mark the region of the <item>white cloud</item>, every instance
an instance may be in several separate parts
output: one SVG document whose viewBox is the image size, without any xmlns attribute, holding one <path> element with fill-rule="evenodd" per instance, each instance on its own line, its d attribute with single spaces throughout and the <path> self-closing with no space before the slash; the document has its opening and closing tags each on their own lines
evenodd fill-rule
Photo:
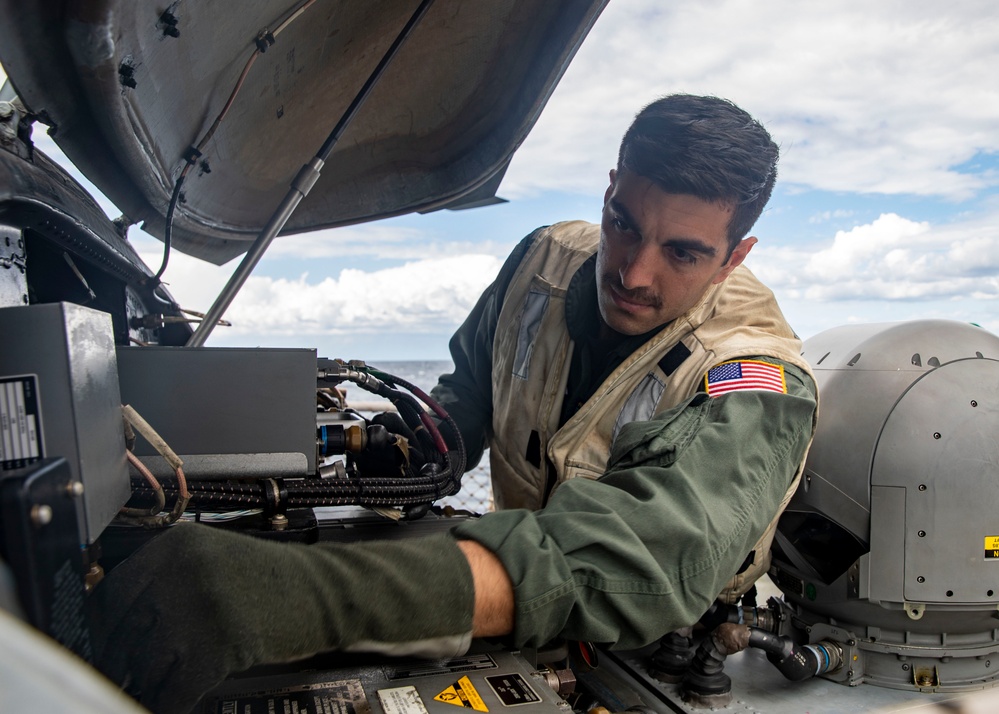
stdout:
<svg viewBox="0 0 999 714">
<path fill-rule="evenodd" d="M 831 241 L 808 248 L 787 249 L 758 246 L 747 262 L 762 280 L 788 299 L 813 303 L 868 300 L 913 301 L 972 299 L 999 300 L 999 211 L 975 219 L 944 225 L 913 221 L 895 214 L 884 214 L 870 223 L 837 232 Z"/>
<path fill-rule="evenodd" d="M 816 3 L 777 0 L 761 3 L 744 0 L 718 0 L 696 3 L 664 3 L 659 0 L 613 0 L 596 23 L 524 148 L 515 158 L 502 190 L 511 197 L 546 189 L 602 190 L 619 138 L 635 110 L 658 95 L 681 90 L 729 97 L 762 119 L 783 149 L 781 175 L 783 182 L 824 190 L 916 194 L 961 200 L 997 183 L 995 172 L 961 172 L 954 168 L 978 155 L 999 152 L 999 83 L 988 81 L 999 64 L 999 5 L 989 0 L 930 1 L 873 3 L 868 0 Z"/>
<path fill-rule="evenodd" d="M 407 333 L 450 332 L 469 312 L 482 292 L 494 278 L 502 263 L 501 259 L 492 255 L 463 254 L 450 257 L 412 261 L 398 267 L 367 272 L 355 269 L 343 269 L 338 276 L 312 280 L 307 273 L 293 279 L 251 276 L 226 312 L 225 319 L 233 323 L 231 328 L 216 328 L 215 335 L 244 335 L 297 336 L 305 343 L 311 335 L 331 335 L 403 332 Z M 169 290 L 183 307 L 205 312 L 224 285 L 235 264 L 219 268 L 176 253 L 166 274 Z M 156 252 L 141 252 L 146 263 L 154 263 L 160 259 Z M 170 282 L 171 273 L 183 278 Z"/>
<path fill-rule="evenodd" d="M 847 209 L 825 210 L 808 218 L 808 223 L 815 224 L 826 222 L 835 219 L 850 218 L 855 212 Z"/>
<path fill-rule="evenodd" d="M 273 259 L 290 258 L 311 260 L 315 259 L 367 257 L 383 260 L 420 260 L 432 257 L 445 257 L 450 255 L 475 252 L 503 256 L 512 248 L 512 244 L 501 245 L 488 241 L 451 241 L 441 236 L 435 236 L 419 229 L 390 224 L 373 223 L 277 237 L 267 251 L 267 257 Z"/>
</svg>

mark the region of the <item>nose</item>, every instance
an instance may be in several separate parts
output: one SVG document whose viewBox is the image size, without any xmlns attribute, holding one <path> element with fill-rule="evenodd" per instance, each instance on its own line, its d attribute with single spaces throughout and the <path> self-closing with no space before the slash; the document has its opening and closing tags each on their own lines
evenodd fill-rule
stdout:
<svg viewBox="0 0 999 714">
<path fill-rule="evenodd" d="M 649 287 L 653 285 L 657 269 L 657 246 L 643 240 L 631 246 L 626 255 L 626 261 L 619 271 L 622 286 L 626 289 L 630 290 Z"/>
</svg>

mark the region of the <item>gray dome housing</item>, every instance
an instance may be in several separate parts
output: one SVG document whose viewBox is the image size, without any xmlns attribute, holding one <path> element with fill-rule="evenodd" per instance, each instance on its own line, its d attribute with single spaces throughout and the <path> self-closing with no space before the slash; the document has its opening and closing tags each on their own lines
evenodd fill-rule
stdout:
<svg viewBox="0 0 999 714">
<path fill-rule="evenodd" d="M 814 370 L 820 393 L 818 427 L 799 490 L 779 523 L 771 575 L 812 638 L 839 632 L 841 638 L 856 638 L 861 655 L 851 679 L 904 688 L 960 689 L 987 686 L 999 676 L 999 381 L 999 337 L 971 324 L 935 320 L 903 323 L 847 326 L 826 331 L 805 342 L 803 352 Z"/>
</svg>

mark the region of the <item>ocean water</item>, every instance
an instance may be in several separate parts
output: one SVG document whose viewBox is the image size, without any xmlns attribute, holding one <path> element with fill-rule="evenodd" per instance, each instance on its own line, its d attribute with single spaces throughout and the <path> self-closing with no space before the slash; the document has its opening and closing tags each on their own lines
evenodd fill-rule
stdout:
<svg viewBox="0 0 999 714">
<path fill-rule="evenodd" d="M 453 363 L 449 360 L 423 361 L 413 360 L 415 361 L 376 361 L 371 363 L 372 366 L 412 383 L 429 393 L 440 375 L 453 371 Z"/>
<path fill-rule="evenodd" d="M 462 487 L 459 492 L 438 502 L 442 506 L 450 506 L 459 510 L 467 510 L 477 514 L 493 510 L 493 505 L 488 455 L 486 451 L 478 465 L 466 472 L 462 479 Z M 437 382 L 439 375 L 453 371 L 453 364 L 450 360 L 424 361 L 414 360 L 412 361 L 372 361 L 369 365 L 411 383 L 428 393 Z M 378 404 L 372 395 L 368 395 L 353 384 L 348 389 L 348 403 L 352 405 L 356 402 L 372 409 L 361 409 L 357 407 L 360 411 L 378 411 Z"/>
</svg>

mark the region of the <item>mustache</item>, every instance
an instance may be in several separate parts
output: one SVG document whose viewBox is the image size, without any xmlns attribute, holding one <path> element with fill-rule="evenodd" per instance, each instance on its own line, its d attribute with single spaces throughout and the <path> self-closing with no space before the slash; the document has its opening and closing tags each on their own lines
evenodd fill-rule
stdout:
<svg viewBox="0 0 999 714">
<path fill-rule="evenodd" d="M 601 282 L 604 287 L 609 289 L 628 301 L 646 305 L 659 309 L 662 307 L 662 300 L 655 292 L 647 288 L 628 289 L 623 286 L 619 275 L 613 272 L 606 272 L 601 275 Z"/>
</svg>

